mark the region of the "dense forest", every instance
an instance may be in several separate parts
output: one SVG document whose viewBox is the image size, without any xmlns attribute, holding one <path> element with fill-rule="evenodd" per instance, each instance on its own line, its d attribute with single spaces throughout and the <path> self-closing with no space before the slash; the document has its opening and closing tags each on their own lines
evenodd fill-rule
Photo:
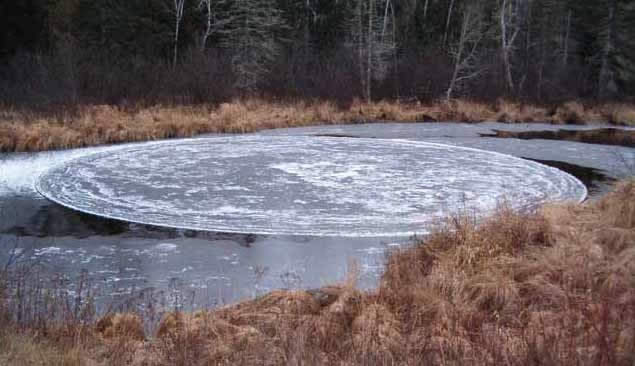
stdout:
<svg viewBox="0 0 635 366">
<path fill-rule="evenodd" d="M 356 98 L 367 100 L 393 99 L 426 101 L 460 97 L 488 101 L 502 97 L 538 103 L 554 103 L 572 99 L 599 100 L 625 100 L 635 95 L 635 0 L 189 0 L 16 0 L 0 2 L 0 103 L 13 106 L 28 106 L 83 103 L 215 103 L 239 96 L 253 95 L 271 98 L 327 99 L 345 103 Z"/>
</svg>

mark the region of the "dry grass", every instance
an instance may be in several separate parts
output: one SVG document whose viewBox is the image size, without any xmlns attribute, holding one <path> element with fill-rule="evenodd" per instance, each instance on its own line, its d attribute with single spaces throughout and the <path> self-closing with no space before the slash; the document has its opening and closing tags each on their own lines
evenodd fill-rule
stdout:
<svg viewBox="0 0 635 366">
<path fill-rule="evenodd" d="M 44 366 L 77 366 L 82 365 L 82 360 L 81 351 L 76 348 L 66 349 L 62 350 L 59 346 L 54 346 L 50 345 L 46 342 L 25 334 L 8 333 L 4 330 L 0 332 L 0 365 L 31 366 L 39 365 Z"/>
<path fill-rule="evenodd" d="M 548 206 L 533 214 L 519 214 L 502 207 L 490 218 L 479 224 L 470 215 L 452 218 L 419 243 L 390 255 L 379 289 L 369 292 L 356 291 L 353 275 L 346 283 L 310 291 L 274 291 L 262 297 L 219 309 L 189 313 L 171 313 L 164 316 L 155 333 L 145 335 L 140 317 L 129 314 L 107 315 L 86 331 L 91 336 L 31 337 L 27 331 L 16 337 L 0 336 L 0 362 L 22 365 L 51 364 L 209 365 L 226 364 L 266 365 L 351 365 L 358 364 L 381 365 L 403 364 L 462 365 L 538 364 L 549 365 L 632 365 L 635 360 L 635 180 L 619 183 L 614 192 L 597 201 L 579 205 Z"/>
<path fill-rule="evenodd" d="M 381 121 L 423 122 L 438 121 L 479 122 L 486 121 L 568 123 L 606 122 L 635 125 L 635 106 L 627 104 L 615 104 L 586 108 L 578 102 L 570 102 L 551 110 L 541 107 L 505 101 L 500 101 L 492 105 L 461 100 L 429 104 L 388 102 L 383 101 L 370 104 L 356 101 L 347 107 L 341 108 L 330 102 L 272 102 L 256 99 L 246 99 L 222 104 L 217 107 L 201 106 L 164 106 L 121 108 L 106 105 L 78 106 L 68 111 L 59 111 L 52 116 L 4 109 L 0 111 L 0 151 L 37 151 L 180 137 L 188 137 L 204 133 L 246 133 L 264 129 L 340 123 L 351 123 Z"/>
<path fill-rule="evenodd" d="M 635 109 L 632 105 L 628 104 L 608 104 L 600 107 L 599 112 L 604 118 L 611 123 L 618 124 L 618 125 L 635 126 Z"/>
</svg>

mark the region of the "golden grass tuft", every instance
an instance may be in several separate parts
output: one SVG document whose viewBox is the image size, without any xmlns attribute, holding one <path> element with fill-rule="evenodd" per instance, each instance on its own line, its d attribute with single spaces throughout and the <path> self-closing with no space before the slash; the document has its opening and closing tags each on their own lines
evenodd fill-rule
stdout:
<svg viewBox="0 0 635 366">
<path fill-rule="evenodd" d="M 62 348 L 56 346 L 30 335 L 11 333 L 0 331 L 0 365 L 23 366 L 77 366 L 91 364 L 91 360 L 87 357 L 81 349 L 76 347 Z"/>
<path fill-rule="evenodd" d="M 495 120 L 499 122 L 515 123 L 550 122 L 547 108 L 504 100 L 499 100 L 496 105 L 495 109 L 496 113 Z"/>
<path fill-rule="evenodd" d="M 618 125 L 635 126 L 635 107 L 633 104 L 621 103 L 611 103 L 597 107 L 598 111 L 596 113 L 600 114 L 605 119 L 611 123 Z"/>
<path fill-rule="evenodd" d="M 583 124 L 585 116 L 585 110 L 584 106 L 580 103 L 576 101 L 570 101 L 572 102 L 567 102 L 557 108 L 553 117 L 553 121 L 557 123 L 574 124 Z"/>
<path fill-rule="evenodd" d="M 109 314 L 98 320 L 95 327 L 97 332 L 107 339 L 116 338 L 128 338 L 139 341 L 145 340 L 144 328 L 142 319 L 137 314 L 121 314 Z"/>
</svg>

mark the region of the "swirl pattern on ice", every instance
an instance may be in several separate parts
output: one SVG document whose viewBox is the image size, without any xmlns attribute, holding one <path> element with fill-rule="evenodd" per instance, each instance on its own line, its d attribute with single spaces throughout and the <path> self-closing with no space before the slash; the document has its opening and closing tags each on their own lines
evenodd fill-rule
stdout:
<svg viewBox="0 0 635 366">
<path fill-rule="evenodd" d="M 401 236 L 425 232 L 428 225 L 441 217 L 464 208 L 487 212 L 504 200 L 514 208 L 526 209 L 551 200 L 584 200 L 587 188 L 575 178 L 559 170 L 511 156 L 480 150 L 413 141 L 302 136 L 243 136 L 175 140 L 134 145 L 81 157 L 45 172 L 36 183 L 37 190 L 52 201 L 77 210 L 101 216 L 145 224 L 207 231 L 328 236 Z"/>
</svg>

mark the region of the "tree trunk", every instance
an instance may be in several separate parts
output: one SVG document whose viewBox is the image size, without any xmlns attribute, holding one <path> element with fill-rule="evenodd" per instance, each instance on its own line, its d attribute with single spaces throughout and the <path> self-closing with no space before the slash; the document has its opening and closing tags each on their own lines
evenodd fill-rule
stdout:
<svg viewBox="0 0 635 366">
<path fill-rule="evenodd" d="M 454 68 L 450 84 L 446 92 L 446 101 L 450 101 L 459 73 L 461 66 L 460 66 L 463 54 L 463 51 L 465 44 L 466 39 L 465 38 L 467 22 L 465 20 L 461 30 L 461 35 L 459 41 L 458 48 L 454 58 Z"/>
<path fill-rule="evenodd" d="M 569 49 L 569 44 L 570 34 L 571 24 L 572 12 L 570 9 L 568 12 L 567 19 L 565 35 L 563 50 L 563 57 L 562 62 L 564 67 L 565 66 L 566 67 L 568 63 Z"/>
<path fill-rule="evenodd" d="M 369 0 L 368 9 L 368 31 L 367 40 L 368 44 L 367 55 L 367 62 L 366 85 L 366 95 L 367 103 L 370 103 L 372 99 L 371 91 L 372 75 L 372 69 L 373 43 L 373 27 L 374 13 L 373 15 L 375 5 L 374 0 Z"/>
<path fill-rule="evenodd" d="M 479 73 L 477 62 L 477 49 L 482 37 L 482 17 L 481 9 L 476 4 L 471 4 L 464 7 L 463 14 L 459 36 L 457 44 L 450 49 L 453 55 L 453 71 L 449 86 L 446 92 L 446 101 L 449 102 L 457 85 L 462 82 L 477 76 Z"/>
<path fill-rule="evenodd" d="M 366 93 L 366 85 L 365 87 L 366 80 L 364 72 L 364 61 L 363 52 L 365 47 L 364 34 L 365 32 L 363 28 L 363 9 L 362 5 L 364 0 L 358 0 L 357 18 L 358 24 L 357 36 L 358 40 L 358 54 L 359 72 L 360 82 L 362 89 L 362 93 Z"/>
<path fill-rule="evenodd" d="M 397 72 L 398 62 L 396 48 L 397 50 L 396 39 L 396 35 L 397 33 L 396 28 L 396 24 L 395 9 L 393 4 L 391 2 L 392 26 L 392 40 L 393 54 L 392 52 L 393 60 L 393 72 L 395 85 L 395 89 L 397 96 L 397 100 L 401 99 L 400 98 L 400 90 L 399 77 L 397 76 Z"/>
<path fill-rule="evenodd" d="M 429 0 L 426 0 L 424 4 L 424 15 L 423 13 L 424 23 L 427 17 L 428 8 L 429 4 Z"/>
<path fill-rule="evenodd" d="M 599 76 L 598 95 L 601 100 L 608 95 L 608 88 L 613 82 L 614 75 L 610 69 L 609 59 L 614 47 L 613 40 L 615 29 L 615 15 L 617 8 L 617 0 L 612 0 L 609 10 L 607 29 L 607 33 L 604 48 L 602 55 L 601 67 Z"/>
<path fill-rule="evenodd" d="M 454 4 L 454 0 L 451 0 L 450 3 L 448 10 L 448 14 L 447 16 L 445 30 L 443 38 L 443 45 L 445 45 L 447 41 L 447 37 L 448 35 L 451 18 Z"/>
<path fill-rule="evenodd" d="M 545 35 L 543 30 L 541 45 L 541 53 L 540 60 L 538 68 L 538 79 L 536 87 L 536 91 L 538 100 L 542 99 L 542 88 L 544 81 L 544 71 L 546 60 L 546 56 Z"/>
<path fill-rule="evenodd" d="M 173 52 L 173 57 L 172 64 L 173 68 L 175 67 L 177 62 L 178 56 L 178 48 L 179 28 L 179 23 L 177 20 L 175 27 L 174 43 Z"/>
<path fill-rule="evenodd" d="M 207 13 L 206 16 L 206 29 L 203 35 L 201 42 L 201 52 L 205 52 L 207 40 L 211 34 L 212 28 L 211 4 L 212 0 L 203 0 L 200 5 L 205 5 Z"/>
<path fill-rule="evenodd" d="M 178 59 L 178 45 L 180 25 L 182 19 L 185 0 L 174 0 L 175 21 L 174 44 L 173 55 L 173 59 L 172 66 L 175 67 Z"/>
<path fill-rule="evenodd" d="M 384 11 L 383 21 L 381 38 L 381 42 L 384 42 L 385 40 L 385 35 L 387 27 L 388 21 L 388 16 L 389 6 L 391 5 L 390 0 L 386 0 L 386 3 Z"/>
<path fill-rule="evenodd" d="M 508 4 L 508 0 L 503 0 L 503 4 L 501 10 L 500 20 L 501 30 L 501 38 L 502 46 L 501 44 L 502 57 L 505 75 L 506 83 L 509 90 L 512 91 L 514 90 L 514 83 L 511 70 L 510 55 L 510 51 L 513 40 L 509 38 L 509 25 L 506 16 Z"/>
</svg>

